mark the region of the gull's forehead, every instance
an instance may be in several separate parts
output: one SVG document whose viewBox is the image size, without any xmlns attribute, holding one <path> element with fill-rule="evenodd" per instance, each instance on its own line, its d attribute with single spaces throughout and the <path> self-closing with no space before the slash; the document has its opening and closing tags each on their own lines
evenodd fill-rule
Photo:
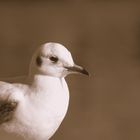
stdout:
<svg viewBox="0 0 140 140">
<path fill-rule="evenodd" d="M 59 58 L 61 60 L 72 65 L 73 65 L 73 60 L 70 52 L 62 45 L 58 43 L 47 43 L 43 45 L 42 44 L 41 50 L 41 54 L 47 57 L 48 56 L 55 56 Z"/>
</svg>

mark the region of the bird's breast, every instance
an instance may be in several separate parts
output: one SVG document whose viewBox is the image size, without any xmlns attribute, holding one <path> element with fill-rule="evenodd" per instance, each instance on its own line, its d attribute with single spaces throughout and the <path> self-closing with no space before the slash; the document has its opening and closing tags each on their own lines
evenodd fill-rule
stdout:
<svg viewBox="0 0 140 140">
<path fill-rule="evenodd" d="M 38 93 L 33 93 L 31 98 L 29 99 L 33 101 L 30 101 L 30 103 L 34 103 L 31 105 L 36 108 L 37 107 L 39 111 L 42 111 L 46 113 L 46 115 L 48 111 L 49 113 L 47 114 L 50 114 L 58 116 L 58 118 L 63 116 L 64 116 L 67 110 L 69 102 L 69 91 L 67 85 L 67 84 L 63 78 L 62 80 L 56 81 L 53 82 L 52 85 L 49 86 L 47 83 L 45 86 L 45 88 L 39 89 L 40 90 L 36 92 Z"/>
<path fill-rule="evenodd" d="M 22 123 L 23 123 L 23 126 L 26 126 L 28 131 L 27 133 L 32 133 L 34 135 L 38 134 L 38 130 L 40 133 L 40 137 L 51 137 L 55 132 L 61 123 L 66 114 L 69 102 L 69 93 L 67 85 L 65 81 L 64 80 L 59 83 L 54 83 L 53 87 L 44 89 L 41 90 L 37 93 L 32 93 L 28 98 L 26 101 L 26 105 L 23 108 L 24 111 L 22 111 L 23 113 L 24 119 Z M 29 131 L 29 129 L 32 131 L 32 132 Z"/>
<path fill-rule="evenodd" d="M 7 131 L 14 133 L 16 133 L 25 137 L 28 137 L 25 139 L 34 140 L 38 140 L 49 139 L 55 132 L 61 123 L 66 114 L 69 102 L 69 93 L 67 85 L 64 79 L 60 80 L 56 80 L 47 82 L 44 82 L 44 86 L 36 88 L 27 90 L 30 93 L 25 94 L 24 99 L 21 100 L 15 113 L 15 116 L 12 122 L 8 123 L 5 127 Z M 51 83 L 52 86 L 48 85 Z"/>
</svg>

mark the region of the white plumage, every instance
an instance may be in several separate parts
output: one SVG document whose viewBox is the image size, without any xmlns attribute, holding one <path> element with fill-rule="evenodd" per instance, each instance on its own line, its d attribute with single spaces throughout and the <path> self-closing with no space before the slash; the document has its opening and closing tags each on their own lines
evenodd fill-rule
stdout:
<svg viewBox="0 0 140 140">
<path fill-rule="evenodd" d="M 60 125 L 63 119 L 66 114 L 69 102 L 69 93 L 67 85 L 64 78 L 67 75 L 71 73 L 75 73 L 79 72 L 88 75 L 87 71 L 81 67 L 74 64 L 71 54 L 65 47 L 60 44 L 56 43 L 46 43 L 39 48 L 35 53 L 32 58 L 30 66 L 29 75 L 18 82 L 18 81 L 14 82 L 14 83 L 10 81 L 9 83 L 5 82 L 0 82 L 0 128 L 6 132 L 5 135 L 10 135 L 19 136 L 19 140 L 23 138 L 30 140 L 47 140 L 53 135 Z M 1 135 L 0 138 L 1 140 Z"/>
</svg>

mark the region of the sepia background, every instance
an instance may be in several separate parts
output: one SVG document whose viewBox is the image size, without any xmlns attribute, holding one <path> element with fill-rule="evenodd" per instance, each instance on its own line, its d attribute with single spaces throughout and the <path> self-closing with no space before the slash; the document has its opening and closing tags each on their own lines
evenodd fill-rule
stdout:
<svg viewBox="0 0 140 140">
<path fill-rule="evenodd" d="M 89 77 L 78 75 L 71 75 L 66 78 L 69 84 L 71 100 L 68 113 L 57 133 L 53 136 L 51 140 L 132 140 L 140 140 L 140 2 L 133 0 L 125 0 L 119 1 L 115 0 L 111 1 L 93 0 L 49 0 L 27 1 L 21 0 L 19 1 L 0 1 L 0 77 L 15 76 L 27 74 L 30 60 L 33 53 L 40 45 L 46 42 L 57 42 L 63 44 L 71 51 L 76 63 L 82 65 L 90 72 L 91 76 Z M 3 140 L 9 140 L 4 138 L 3 138 Z"/>
</svg>

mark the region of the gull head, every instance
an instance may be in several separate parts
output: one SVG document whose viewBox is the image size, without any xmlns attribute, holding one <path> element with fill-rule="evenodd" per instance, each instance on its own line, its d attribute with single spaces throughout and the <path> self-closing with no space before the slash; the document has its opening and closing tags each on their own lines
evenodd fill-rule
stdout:
<svg viewBox="0 0 140 140">
<path fill-rule="evenodd" d="M 62 45 L 58 43 L 48 43 L 44 44 L 37 50 L 33 56 L 30 67 L 30 73 L 34 74 L 38 74 L 51 76 L 56 77 L 64 77 L 68 75 L 68 74 L 75 73 L 79 73 L 87 75 L 89 75 L 87 71 L 82 67 L 75 64 L 72 57 L 70 52 Z"/>
</svg>

